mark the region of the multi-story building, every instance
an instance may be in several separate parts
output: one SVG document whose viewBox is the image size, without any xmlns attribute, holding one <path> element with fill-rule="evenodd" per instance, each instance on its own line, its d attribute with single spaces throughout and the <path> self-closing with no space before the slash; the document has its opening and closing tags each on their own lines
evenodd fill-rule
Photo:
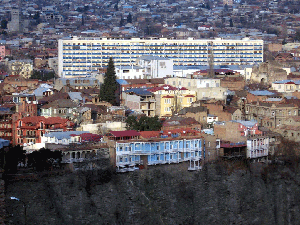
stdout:
<svg viewBox="0 0 300 225">
<path fill-rule="evenodd" d="M 190 136 L 178 137 L 176 133 L 171 137 L 161 138 L 143 139 L 133 140 L 117 141 L 115 146 L 116 150 L 116 163 L 117 171 L 120 172 L 135 171 L 133 170 L 140 168 L 137 166 L 142 165 L 145 167 L 153 165 L 167 164 L 174 163 L 179 163 L 185 161 L 190 161 L 189 170 L 195 170 L 200 168 L 200 161 L 204 159 L 205 152 L 204 139 L 200 136 Z"/>
<path fill-rule="evenodd" d="M 13 126 L 12 117 L 13 119 L 12 115 L 15 113 L 10 108 L 4 107 L 0 107 L 0 136 L 1 138 L 9 141 L 12 142 L 13 136 L 12 124 Z"/>
<path fill-rule="evenodd" d="M 224 154 L 229 153 L 232 155 L 242 155 L 245 157 L 252 159 L 264 157 L 268 156 L 269 150 L 269 144 L 270 140 L 269 136 L 263 136 L 263 132 L 258 129 L 258 124 L 256 120 L 250 121 L 245 121 L 237 120 L 239 121 L 220 122 L 216 124 L 214 128 L 214 132 L 217 138 L 220 138 L 223 143 L 221 146 L 223 148 Z M 244 148 L 247 147 L 244 153 Z"/>
<path fill-rule="evenodd" d="M 276 128 L 284 123 L 283 122 L 283 121 L 292 116 L 298 116 L 298 106 L 294 105 L 296 104 L 281 102 L 253 102 L 251 103 L 246 103 L 245 109 L 246 119 L 249 120 L 257 120 L 259 125 L 262 126 L 270 128 Z"/>
<path fill-rule="evenodd" d="M 6 52 L 5 45 L 1 45 L 0 48 L 0 59 L 1 61 L 4 60 L 5 56 L 6 56 Z"/>
<path fill-rule="evenodd" d="M 165 79 L 165 83 L 176 87 L 184 87 L 189 89 L 195 91 L 197 95 L 197 99 L 202 99 L 213 98 L 223 100 L 226 98 L 227 90 L 229 89 L 221 87 L 221 83 L 220 79 L 208 78 L 199 78 L 199 79 L 180 77 L 173 77 L 171 78 L 167 78 Z"/>
<path fill-rule="evenodd" d="M 264 157 L 268 156 L 269 150 L 269 146 L 270 138 L 266 136 L 257 136 L 253 137 L 249 137 L 247 140 L 247 158 L 253 159 L 256 158 Z"/>
<path fill-rule="evenodd" d="M 59 76 L 63 77 L 68 76 L 85 76 L 97 72 L 101 68 L 107 66 L 110 57 L 112 57 L 116 66 L 126 66 L 135 64 L 137 58 L 146 55 L 151 55 L 169 58 L 173 61 L 174 65 L 193 66 L 208 65 L 208 61 L 213 58 L 215 65 L 229 65 L 252 64 L 263 62 L 263 40 L 251 40 L 247 38 L 240 40 L 225 40 L 221 39 L 207 40 L 195 39 L 191 38 L 185 39 L 151 38 L 147 39 L 135 38 L 130 39 L 104 38 L 84 38 L 72 37 L 74 38 L 59 39 L 58 44 Z"/>
<path fill-rule="evenodd" d="M 155 97 L 153 93 L 144 88 L 132 88 L 134 89 L 127 90 L 123 92 L 125 103 L 126 106 L 130 108 L 130 109 L 144 114 L 147 116 L 155 116 L 156 106 L 156 101 Z"/>
<path fill-rule="evenodd" d="M 277 91 L 281 93 L 288 93 L 298 91 L 299 93 L 300 89 L 300 81 L 298 80 L 283 80 L 279 81 L 276 81 L 272 83 L 272 89 Z"/>
<path fill-rule="evenodd" d="M 155 78 L 172 77 L 173 75 L 173 60 L 170 59 L 157 56 L 151 56 L 147 55 L 141 57 L 137 59 L 137 63 L 139 66 L 143 68 L 144 78 L 151 79 L 151 78 Z"/>
<path fill-rule="evenodd" d="M 33 61 L 31 60 L 11 60 L 13 61 L 9 61 L 5 64 L 8 66 L 9 70 L 10 71 L 12 75 L 19 75 L 25 78 L 30 78 L 31 74 L 32 76 L 33 68 Z"/>
<path fill-rule="evenodd" d="M 15 126 L 16 124 L 16 136 L 17 144 L 24 145 L 39 143 L 41 143 L 41 137 L 46 133 L 58 131 L 69 131 L 73 129 L 73 123 L 67 119 L 64 119 L 60 117 L 52 117 L 46 118 L 42 116 L 34 116 L 30 117 L 25 117 L 16 121 Z"/>
<path fill-rule="evenodd" d="M 100 82 L 98 79 L 89 77 L 82 77 L 80 78 L 60 78 L 55 81 L 55 89 L 60 90 L 65 86 L 67 86 L 71 87 L 75 89 L 82 89 L 99 88 L 100 86 Z"/>
<path fill-rule="evenodd" d="M 164 117 L 165 116 L 167 117 L 177 113 L 183 108 L 191 106 L 192 102 L 196 101 L 196 93 L 195 91 L 191 91 L 186 88 L 182 87 L 177 88 L 170 85 L 162 85 L 164 86 L 152 88 L 147 90 L 155 94 L 156 102 L 156 115 L 160 117 Z"/>
</svg>

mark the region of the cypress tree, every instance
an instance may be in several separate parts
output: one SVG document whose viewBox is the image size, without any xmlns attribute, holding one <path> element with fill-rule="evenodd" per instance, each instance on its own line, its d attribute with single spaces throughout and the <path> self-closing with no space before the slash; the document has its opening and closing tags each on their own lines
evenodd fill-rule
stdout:
<svg viewBox="0 0 300 225">
<path fill-rule="evenodd" d="M 112 104 L 112 105 L 116 105 L 117 103 L 116 96 L 117 86 L 115 69 L 113 59 L 110 57 L 106 73 L 105 72 L 104 82 L 101 86 L 100 91 L 100 100 L 108 102 Z"/>
</svg>

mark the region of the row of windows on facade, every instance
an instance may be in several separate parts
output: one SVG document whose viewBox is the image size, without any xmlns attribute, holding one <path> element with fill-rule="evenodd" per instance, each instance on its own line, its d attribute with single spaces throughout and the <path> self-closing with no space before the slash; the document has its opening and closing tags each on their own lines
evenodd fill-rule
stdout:
<svg viewBox="0 0 300 225">
<path fill-rule="evenodd" d="M 134 157 L 130 156 L 131 157 L 123 156 L 119 156 L 118 158 L 118 162 L 136 162 L 136 159 Z M 181 159 L 181 155 L 177 154 L 178 153 L 174 153 L 172 154 L 168 154 L 170 160 L 175 159 Z M 157 161 L 159 161 L 162 156 L 165 159 L 163 160 L 168 160 L 167 158 L 162 155 L 155 155 Z M 201 156 L 201 153 L 195 152 L 195 157 Z M 189 157 L 187 153 L 185 153 L 184 157 Z M 174 157 L 177 156 L 179 157 Z"/>
<path fill-rule="evenodd" d="M 167 148 L 167 144 L 165 142 L 164 147 L 163 149 L 160 148 L 160 145 L 158 145 L 156 146 L 156 150 L 164 150 L 165 149 Z M 199 143 L 195 142 L 193 147 L 192 145 L 191 147 L 198 148 L 198 144 Z M 119 151 L 123 151 L 124 150 L 122 146 L 121 145 L 118 149 Z M 186 148 L 188 149 L 190 147 L 189 143 L 186 143 L 185 149 Z M 174 149 L 175 146 L 172 144 L 170 144 L 170 149 Z M 127 151 L 132 151 L 132 149 L 129 145 L 129 147 L 126 148 L 128 148 Z M 210 146 L 210 142 L 208 142 L 209 144 Z"/>
<path fill-rule="evenodd" d="M 170 98 L 169 99 L 165 99 L 164 102 L 166 104 L 171 104 L 172 102 Z M 188 103 L 192 103 L 193 102 L 193 98 L 188 98 L 187 101 Z M 179 103 L 182 103 L 184 101 L 182 100 L 184 99 L 180 98 L 178 99 Z"/>
<path fill-rule="evenodd" d="M 73 109 L 71 108 L 67 109 L 54 109 L 53 112 L 56 113 L 60 114 L 71 113 L 73 112 Z M 49 113 L 51 112 L 51 108 L 47 109 L 42 109 L 42 113 L 45 114 Z"/>
<path fill-rule="evenodd" d="M 286 110 L 278 110 L 277 113 L 274 111 L 271 112 L 272 117 L 273 116 L 278 115 L 276 116 L 281 116 L 283 115 L 283 111 L 287 111 Z M 266 109 L 265 110 L 261 109 L 254 109 L 252 110 L 259 113 L 262 112 L 264 114 L 268 113 L 270 111 Z M 288 115 L 292 115 L 292 111 L 290 110 L 288 110 Z M 294 113 L 295 117 L 297 115 L 297 111 L 295 110 L 294 109 Z M 250 107 L 247 107 L 246 110 L 248 113 L 250 109 Z"/>
<path fill-rule="evenodd" d="M 177 86 L 176 83 L 176 81 L 173 81 L 172 84 L 173 86 Z M 206 88 L 207 87 L 210 87 L 210 83 L 205 83 Z M 219 87 L 221 85 L 219 83 L 215 83 L 216 87 Z M 178 81 L 178 85 L 181 86 L 182 84 L 182 82 L 180 81 Z M 191 85 L 191 82 L 188 82 L 188 87 L 192 86 Z M 167 81 L 166 84 L 169 84 L 169 81 Z"/>
<path fill-rule="evenodd" d="M 86 84 L 91 83 L 90 80 L 82 79 L 84 80 L 79 80 L 75 79 L 74 82 L 75 83 L 77 84 L 82 83 Z M 70 80 L 66 80 L 66 84 L 70 84 Z M 97 80 L 94 80 L 94 84 L 97 84 Z"/>
<path fill-rule="evenodd" d="M 196 48 L 194 47 L 205 49 L 208 47 L 206 46 L 211 44 L 214 48 L 220 49 L 224 48 L 225 45 L 227 49 L 234 49 L 235 46 L 248 46 L 249 48 L 253 48 L 253 46 L 260 47 L 262 47 L 262 45 L 258 43 L 215 43 L 215 45 L 212 45 L 214 43 L 213 42 L 209 43 L 204 43 L 206 42 L 200 43 L 187 43 L 189 44 L 183 43 L 151 43 L 145 44 L 138 42 L 131 42 L 122 44 L 118 43 L 87 43 L 81 42 L 77 43 L 71 42 L 67 42 L 63 44 L 65 48 L 68 46 L 80 46 L 97 47 L 101 46 L 113 49 L 116 49 L 122 47 L 130 47 L 135 46 L 146 47 L 150 47 L 154 46 L 161 47 L 163 46 L 173 48 L 173 46 L 185 47 Z M 203 46 L 205 47 L 200 47 Z"/>
</svg>

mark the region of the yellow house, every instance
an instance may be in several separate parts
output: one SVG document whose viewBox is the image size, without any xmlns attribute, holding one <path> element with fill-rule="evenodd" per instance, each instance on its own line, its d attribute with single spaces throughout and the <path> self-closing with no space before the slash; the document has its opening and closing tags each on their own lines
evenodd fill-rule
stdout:
<svg viewBox="0 0 300 225">
<path fill-rule="evenodd" d="M 155 94 L 156 102 L 156 114 L 160 117 L 168 117 L 178 113 L 179 110 L 186 107 L 190 107 L 192 103 L 192 102 L 196 101 L 196 92 L 194 91 L 189 90 L 185 87 L 181 87 L 177 88 L 170 85 L 164 85 L 162 86 L 153 88 L 148 90 L 149 91 Z"/>
</svg>

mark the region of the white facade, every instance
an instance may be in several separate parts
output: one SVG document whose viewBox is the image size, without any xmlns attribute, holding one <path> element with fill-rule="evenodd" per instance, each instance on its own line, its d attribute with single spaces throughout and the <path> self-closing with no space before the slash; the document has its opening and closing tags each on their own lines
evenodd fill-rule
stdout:
<svg viewBox="0 0 300 225">
<path fill-rule="evenodd" d="M 283 80 L 281 81 L 277 81 L 272 83 L 272 90 L 275 90 L 281 93 L 291 93 L 297 91 L 299 92 L 300 90 L 300 81 L 298 80 Z"/>
<path fill-rule="evenodd" d="M 238 40 L 225 40 L 221 39 L 209 40 L 203 40 L 190 38 L 186 39 L 149 38 L 149 39 L 134 38 L 130 39 L 96 38 L 82 38 L 75 37 L 66 39 L 59 39 L 58 44 L 59 76 L 81 76 L 96 72 L 101 68 L 107 66 L 110 57 L 112 57 L 116 66 L 123 65 L 121 66 L 133 65 L 137 58 L 146 55 L 150 55 L 169 58 L 173 60 L 175 66 L 194 66 L 207 65 L 211 56 L 210 52 L 214 52 L 213 56 L 215 65 L 244 65 L 248 64 L 252 65 L 263 61 L 263 40 L 252 40 L 248 39 Z"/>
<path fill-rule="evenodd" d="M 218 121 L 218 116 L 213 115 L 209 114 L 207 116 L 207 123 L 209 124 L 213 124 Z"/>
<path fill-rule="evenodd" d="M 209 79 L 197 79 L 196 82 L 197 88 L 211 88 L 220 87 L 220 79 L 211 79 L 207 78 Z"/>
<path fill-rule="evenodd" d="M 268 156 L 269 150 L 269 137 L 258 136 L 258 137 L 251 138 L 247 140 L 247 158 L 255 158 L 264 157 Z"/>
<path fill-rule="evenodd" d="M 136 66 L 118 66 L 120 67 L 115 67 L 116 75 L 118 79 L 143 79 L 144 77 L 143 72 L 143 68 Z"/>
<path fill-rule="evenodd" d="M 251 67 L 245 67 L 244 69 L 244 73 L 245 79 L 246 81 L 250 81 L 251 79 L 252 72 L 253 68 Z"/>
<path fill-rule="evenodd" d="M 137 59 L 137 64 L 144 69 L 144 78 L 149 79 L 153 78 L 157 78 L 172 77 L 173 75 L 173 61 L 174 60 L 156 56 L 144 56 Z"/>
</svg>

